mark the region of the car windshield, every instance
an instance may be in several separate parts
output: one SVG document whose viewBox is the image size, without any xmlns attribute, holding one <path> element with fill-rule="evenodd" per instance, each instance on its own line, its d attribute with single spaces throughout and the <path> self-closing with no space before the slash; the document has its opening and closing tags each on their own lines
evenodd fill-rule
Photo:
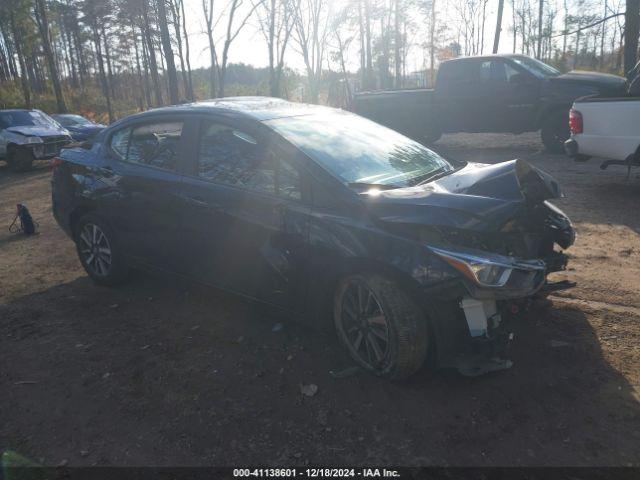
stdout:
<svg viewBox="0 0 640 480">
<path fill-rule="evenodd" d="M 64 126 L 83 125 L 92 125 L 92 122 L 85 118 L 79 115 L 60 115 L 55 117 L 55 118 L 60 124 Z"/>
<path fill-rule="evenodd" d="M 540 78 L 560 76 L 561 72 L 554 68 L 536 59 L 530 57 L 524 56 L 514 56 L 510 57 L 513 61 L 527 70 L 531 73 Z"/>
<path fill-rule="evenodd" d="M 7 111 L 5 112 L 0 112 L 0 127 L 5 128 L 21 126 L 44 126 L 48 127 L 57 125 L 50 117 L 43 113 L 38 111 Z"/>
<path fill-rule="evenodd" d="M 428 180 L 430 176 L 442 174 L 454 170 L 453 166 L 437 154 L 418 143 L 392 130 L 356 115 L 340 112 L 286 117 L 269 120 L 264 122 L 345 183 L 354 186 L 377 185 L 389 187 L 399 187 L 412 185 Z"/>
</svg>

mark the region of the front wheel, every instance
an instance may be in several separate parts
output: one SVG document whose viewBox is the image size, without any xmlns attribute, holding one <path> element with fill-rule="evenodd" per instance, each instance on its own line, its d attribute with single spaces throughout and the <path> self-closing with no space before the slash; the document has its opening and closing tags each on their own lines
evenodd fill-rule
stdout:
<svg viewBox="0 0 640 480">
<path fill-rule="evenodd" d="M 109 225 L 96 215 L 88 214 L 80 219 L 75 230 L 75 239 L 78 256 L 85 270 L 94 282 L 100 285 L 113 286 L 121 283 L 127 278 L 128 268 L 123 254 L 120 250 L 116 237 Z"/>
<path fill-rule="evenodd" d="M 570 135 L 569 124 L 569 116 L 567 111 L 558 111 L 547 116 L 543 123 L 541 130 L 541 138 L 544 145 L 548 152 L 553 153 L 564 153 L 564 142 L 569 139 Z"/>
<path fill-rule="evenodd" d="M 403 379 L 413 374 L 422 367 L 426 359 L 429 346 L 429 336 L 426 320 L 423 313 L 420 309 L 396 282 L 376 274 L 360 274 L 346 277 L 339 283 L 334 300 L 334 320 L 338 336 L 355 362 L 365 369 L 376 375 L 392 379 Z"/>
<path fill-rule="evenodd" d="M 11 148 L 7 153 L 7 162 L 10 169 L 14 171 L 24 171 L 29 170 L 32 166 L 34 158 L 32 151 L 26 148 L 18 148 Z"/>
</svg>

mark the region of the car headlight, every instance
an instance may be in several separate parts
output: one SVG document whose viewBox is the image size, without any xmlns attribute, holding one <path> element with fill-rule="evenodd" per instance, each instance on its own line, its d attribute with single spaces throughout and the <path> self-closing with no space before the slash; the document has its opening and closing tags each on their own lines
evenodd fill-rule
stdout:
<svg viewBox="0 0 640 480">
<path fill-rule="evenodd" d="M 545 269 L 544 262 L 538 260 L 534 261 L 520 261 L 499 255 L 488 253 L 484 256 L 481 251 L 477 253 L 457 252 L 430 247 L 433 252 L 462 274 L 467 278 L 477 284 L 486 287 L 501 287 L 507 284 L 514 269 L 528 270 L 528 271 Z"/>
<path fill-rule="evenodd" d="M 39 137 L 27 137 L 25 140 L 26 143 L 29 144 L 39 143 L 43 143 L 42 139 Z"/>
</svg>

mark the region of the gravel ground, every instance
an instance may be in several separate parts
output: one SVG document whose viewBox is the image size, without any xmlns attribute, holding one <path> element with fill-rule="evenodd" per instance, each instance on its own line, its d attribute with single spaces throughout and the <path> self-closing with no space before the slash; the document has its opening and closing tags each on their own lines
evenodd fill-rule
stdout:
<svg viewBox="0 0 640 480">
<path fill-rule="evenodd" d="M 634 176 L 627 182 L 625 168 L 600 171 L 596 161 L 578 165 L 565 157 L 543 153 L 537 135 L 446 135 L 434 148 L 451 157 L 491 163 L 518 157 L 526 159 L 557 177 L 568 196 L 557 203 L 573 220 L 579 233 L 568 270 L 557 276 L 578 281 L 578 287 L 551 297 L 552 305 L 528 312 L 515 326 L 515 340 L 510 352 L 514 368 L 477 378 L 464 378 L 452 371 L 422 372 L 405 383 L 391 383 L 363 374 L 336 380 L 328 372 L 351 365 L 334 338 L 266 313 L 229 295 L 167 276 L 137 274 L 128 285 L 113 290 L 94 286 L 82 272 L 73 245 L 52 219 L 50 201 L 50 171 L 45 163 L 28 173 L 11 173 L 0 165 L 0 217 L 9 224 L 17 202 L 25 202 L 40 225 L 41 234 L 30 239 L 0 231 L 0 449 L 11 449 L 43 464 L 98 465 L 372 465 L 640 465 L 640 214 L 640 180 Z M 318 385 L 315 396 L 302 396 L 301 385 Z M 284 320 L 283 331 L 272 332 L 273 324 Z"/>
</svg>

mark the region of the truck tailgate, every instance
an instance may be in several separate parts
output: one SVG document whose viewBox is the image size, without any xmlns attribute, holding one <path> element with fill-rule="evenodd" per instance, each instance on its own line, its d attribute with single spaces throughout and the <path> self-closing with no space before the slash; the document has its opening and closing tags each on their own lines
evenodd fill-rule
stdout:
<svg viewBox="0 0 640 480">
<path fill-rule="evenodd" d="M 576 101 L 573 108 L 581 113 L 583 121 L 583 133 L 573 136 L 579 146 L 580 154 L 619 160 L 625 160 L 637 151 L 640 144 L 640 98 L 627 97 L 619 98 L 590 98 Z"/>
</svg>

